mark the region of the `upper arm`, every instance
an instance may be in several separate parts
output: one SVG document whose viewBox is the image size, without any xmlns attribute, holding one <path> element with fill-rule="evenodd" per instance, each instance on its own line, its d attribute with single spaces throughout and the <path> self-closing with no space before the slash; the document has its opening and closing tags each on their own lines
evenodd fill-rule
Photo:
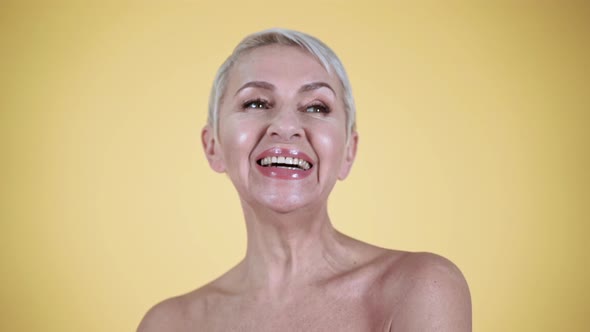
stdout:
<svg viewBox="0 0 590 332">
<path fill-rule="evenodd" d="M 176 331 L 180 327 L 180 323 L 183 321 L 182 316 L 182 309 L 178 299 L 172 298 L 159 303 L 152 307 L 145 315 L 137 328 L 137 332 Z"/>
<path fill-rule="evenodd" d="M 400 302 L 396 306 L 392 322 L 392 331 L 411 331 L 470 332 L 472 327 L 471 316 L 471 299 L 467 284 L 461 272 L 453 263 L 439 256 L 431 254 L 413 254 L 418 256 L 414 258 L 409 270 L 405 294 Z"/>
</svg>

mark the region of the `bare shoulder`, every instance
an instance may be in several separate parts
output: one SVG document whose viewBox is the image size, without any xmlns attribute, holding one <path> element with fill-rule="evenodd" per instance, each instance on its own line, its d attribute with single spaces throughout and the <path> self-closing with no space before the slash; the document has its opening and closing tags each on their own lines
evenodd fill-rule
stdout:
<svg viewBox="0 0 590 332">
<path fill-rule="evenodd" d="M 471 331 L 471 300 L 468 285 L 463 275 L 456 265 L 444 257 L 429 253 L 404 253 L 391 267 L 393 278 L 391 278 L 389 288 L 396 288 L 397 299 L 392 309 L 392 331 L 453 331 L 458 332 Z"/>
<path fill-rule="evenodd" d="M 137 330 L 138 332 L 167 331 L 176 331 L 181 329 L 181 323 L 184 310 L 185 310 L 182 298 L 178 297 L 174 297 L 163 301 L 153 306 L 144 316 Z"/>
<path fill-rule="evenodd" d="M 204 309 L 203 293 L 207 291 L 207 287 L 203 287 L 192 292 L 165 300 L 153 306 L 144 316 L 138 327 L 137 332 L 175 331 L 185 331 L 190 330 L 193 325 L 201 319 Z"/>
</svg>

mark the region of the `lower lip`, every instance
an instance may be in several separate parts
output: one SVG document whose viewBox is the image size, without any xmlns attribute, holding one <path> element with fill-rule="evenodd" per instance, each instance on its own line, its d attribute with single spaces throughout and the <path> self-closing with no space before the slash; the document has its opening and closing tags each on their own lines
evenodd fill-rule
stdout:
<svg viewBox="0 0 590 332">
<path fill-rule="evenodd" d="M 305 171 L 303 170 L 293 170 L 285 168 L 277 167 L 266 167 L 256 164 L 257 169 L 265 176 L 277 179 L 288 180 L 299 180 L 305 178 L 311 174 L 311 169 Z"/>
</svg>

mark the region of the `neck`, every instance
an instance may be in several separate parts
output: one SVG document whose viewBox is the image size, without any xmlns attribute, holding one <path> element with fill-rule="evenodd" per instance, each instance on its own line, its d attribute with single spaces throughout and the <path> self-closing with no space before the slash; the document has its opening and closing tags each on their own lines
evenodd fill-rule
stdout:
<svg viewBox="0 0 590 332">
<path fill-rule="evenodd" d="M 293 212 L 281 213 L 264 209 L 253 208 L 242 201 L 247 228 L 248 241 L 246 258 L 239 266 L 241 277 L 250 287 L 272 291 L 280 291 L 291 286 L 296 286 L 302 283 L 308 284 L 325 278 L 344 268 L 351 259 L 347 253 L 344 243 L 347 238 L 333 228 L 328 216 L 326 204 L 313 210 L 303 208 Z"/>
</svg>

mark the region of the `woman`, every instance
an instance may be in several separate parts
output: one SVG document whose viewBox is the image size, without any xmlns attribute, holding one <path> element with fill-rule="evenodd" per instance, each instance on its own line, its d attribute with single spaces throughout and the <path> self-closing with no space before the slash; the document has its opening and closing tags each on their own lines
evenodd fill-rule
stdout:
<svg viewBox="0 0 590 332">
<path fill-rule="evenodd" d="M 139 327 L 140 331 L 471 331 L 471 307 L 468 287 L 459 270 L 448 260 L 432 254 L 403 252 L 379 248 L 348 237 L 333 228 L 327 210 L 328 197 L 336 181 L 346 179 L 355 158 L 359 138 L 355 128 L 355 110 L 349 82 L 344 69 L 336 55 L 320 41 L 304 33 L 280 29 L 271 29 L 248 36 L 236 48 L 219 70 L 211 94 L 208 123 L 202 133 L 204 152 L 213 171 L 227 174 L 238 191 L 247 227 L 248 244 L 245 258 L 236 266 L 214 281 L 190 293 L 161 302 L 148 312 Z"/>
</svg>

